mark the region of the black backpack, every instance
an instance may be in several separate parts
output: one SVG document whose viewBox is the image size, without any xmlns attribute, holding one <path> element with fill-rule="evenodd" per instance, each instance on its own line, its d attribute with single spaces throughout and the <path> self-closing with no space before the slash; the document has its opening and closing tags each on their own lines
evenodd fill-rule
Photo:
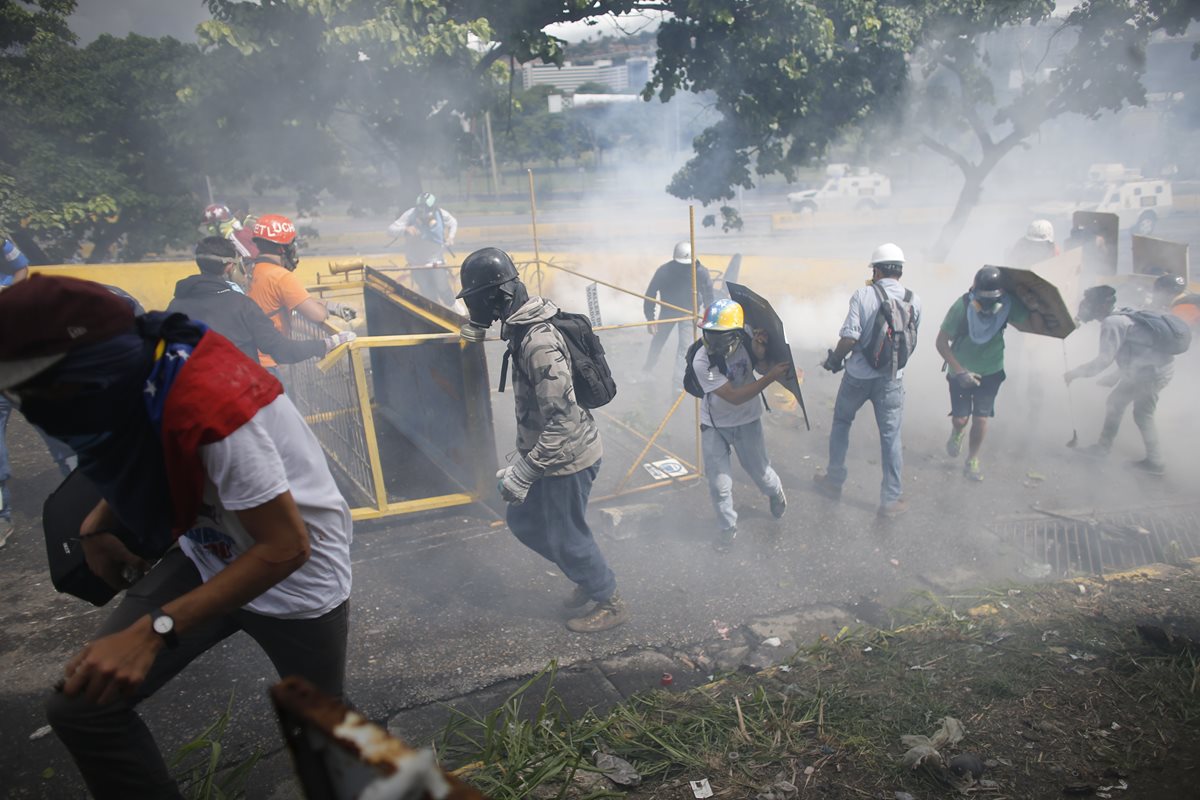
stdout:
<svg viewBox="0 0 1200 800">
<path fill-rule="evenodd" d="M 589 318 L 585 315 L 560 311 L 546 321 L 561 334 L 570 358 L 571 372 L 577 403 L 584 408 L 592 409 L 607 405 L 615 396 L 617 389 L 599 337 L 593 331 Z M 514 335 L 503 357 L 499 391 L 504 393 L 510 359 L 520 348 L 529 326 L 514 326 Z"/>
<path fill-rule="evenodd" d="M 1149 332 L 1151 339 L 1151 349 L 1161 354 L 1173 356 L 1183 354 L 1189 349 L 1191 341 L 1191 332 L 1186 322 L 1171 313 L 1145 310 L 1123 312 L 1143 329 Z"/>
<path fill-rule="evenodd" d="M 905 366 L 917 343 L 917 332 L 912 303 L 913 294 L 911 290 L 906 290 L 901 300 L 892 299 L 881 286 L 872 283 L 872 287 L 880 300 L 881 306 L 872 323 L 869 337 L 864 341 L 862 352 L 867 361 L 873 368 L 885 371 L 892 377 Z"/>
</svg>

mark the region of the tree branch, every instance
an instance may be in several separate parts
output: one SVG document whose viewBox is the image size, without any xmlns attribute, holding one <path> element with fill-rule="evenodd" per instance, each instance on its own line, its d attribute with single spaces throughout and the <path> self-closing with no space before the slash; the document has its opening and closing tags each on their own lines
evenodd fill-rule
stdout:
<svg viewBox="0 0 1200 800">
<path fill-rule="evenodd" d="M 964 176 L 968 176 L 974 171 L 975 167 L 966 158 L 949 147 L 943 144 L 927 134 L 922 134 L 921 139 L 921 144 L 938 154 L 946 158 L 952 162 L 963 172 Z"/>
<path fill-rule="evenodd" d="M 977 110 L 969 98 L 967 84 L 961 71 L 953 61 L 944 56 L 938 62 L 954 74 L 958 81 L 960 89 L 960 101 L 963 117 L 976 135 L 985 151 L 994 144 L 990 133 L 980 117 Z"/>
</svg>

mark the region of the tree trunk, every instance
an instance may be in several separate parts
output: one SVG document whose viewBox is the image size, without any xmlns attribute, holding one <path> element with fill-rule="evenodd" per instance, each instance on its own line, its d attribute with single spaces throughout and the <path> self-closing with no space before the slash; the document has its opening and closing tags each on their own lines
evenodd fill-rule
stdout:
<svg viewBox="0 0 1200 800">
<path fill-rule="evenodd" d="M 943 262 L 961 234 L 970 216 L 981 196 L 983 178 L 987 175 L 979 167 L 964 173 L 964 182 L 956 204 L 949 219 L 945 224 L 930 254 L 933 261 Z"/>
</svg>

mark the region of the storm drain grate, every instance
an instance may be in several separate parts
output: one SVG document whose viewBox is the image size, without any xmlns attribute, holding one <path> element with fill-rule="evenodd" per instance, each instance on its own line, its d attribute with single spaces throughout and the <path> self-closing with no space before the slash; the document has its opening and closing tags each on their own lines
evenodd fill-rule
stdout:
<svg viewBox="0 0 1200 800">
<path fill-rule="evenodd" d="M 1048 565 L 1051 574 L 1066 577 L 1082 574 L 1098 575 L 1155 563 L 1173 563 L 1200 556 L 1200 506 L 1176 506 L 1151 510 L 1143 509 L 1101 513 L 1055 512 L 1036 513 L 1006 520 L 996 524 L 993 529 L 1005 540 L 1011 542 L 1038 564 Z"/>
</svg>

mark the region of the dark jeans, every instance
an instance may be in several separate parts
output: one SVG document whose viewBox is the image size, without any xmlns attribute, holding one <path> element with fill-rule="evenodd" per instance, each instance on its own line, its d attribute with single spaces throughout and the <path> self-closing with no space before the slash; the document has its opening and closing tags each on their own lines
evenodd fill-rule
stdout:
<svg viewBox="0 0 1200 800">
<path fill-rule="evenodd" d="M 349 600 L 320 618 L 299 620 L 273 618 L 241 610 L 219 617 L 179 635 L 179 647 L 161 649 L 145 680 L 133 695 L 100 707 L 81 695 L 71 698 L 56 692 L 46 699 L 47 718 L 57 735 L 70 752 L 96 800 L 139 798 L 181 798 L 152 735 L 135 710 L 140 701 L 150 696 L 204 652 L 239 630 L 245 631 L 262 647 L 281 676 L 300 675 L 331 695 L 340 698 L 343 691 Z M 125 629 L 143 615 L 202 584 L 195 566 L 180 550 L 174 549 L 127 593 L 93 638 L 97 638 Z"/>
<path fill-rule="evenodd" d="M 598 463 L 573 475 L 543 477 L 533 483 L 524 502 L 520 504 L 509 504 L 507 511 L 507 524 L 519 541 L 558 566 L 567 577 L 585 590 L 594 601 L 607 601 L 616 592 L 616 579 L 599 548 L 585 519 L 587 504 L 591 487 L 600 467 Z"/>
</svg>

